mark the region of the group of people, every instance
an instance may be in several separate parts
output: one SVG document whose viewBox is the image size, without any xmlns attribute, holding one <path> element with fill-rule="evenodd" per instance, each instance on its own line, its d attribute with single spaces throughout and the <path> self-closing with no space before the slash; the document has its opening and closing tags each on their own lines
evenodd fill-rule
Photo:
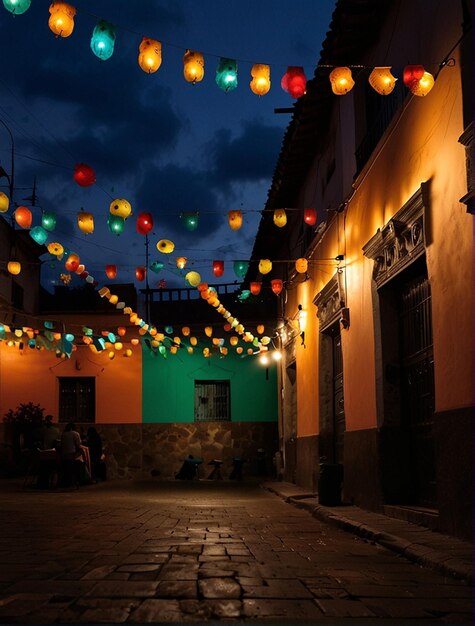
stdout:
<svg viewBox="0 0 475 626">
<path fill-rule="evenodd" d="M 80 482 L 96 482 L 100 480 L 105 480 L 106 476 L 102 439 L 94 426 L 89 427 L 85 436 L 81 437 L 73 422 L 68 422 L 61 434 L 51 415 L 46 415 L 44 423 L 36 434 L 36 440 L 35 445 L 41 454 L 53 453 L 52 461 L 59 456 L 62 486 L 78 486 Z M 43 463 L 44 470 L 48 471 L 47 463 Z M 41 482 L 41 475 L 38 480 Z"/>
</svg>

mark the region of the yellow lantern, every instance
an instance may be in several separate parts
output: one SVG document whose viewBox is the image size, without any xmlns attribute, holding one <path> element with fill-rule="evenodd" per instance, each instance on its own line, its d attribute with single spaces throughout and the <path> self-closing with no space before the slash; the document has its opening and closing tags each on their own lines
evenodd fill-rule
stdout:
<svg viewBox="0 0 475 626">
<path fill-rule="evenodd" d="M 202 80 L 204 76 L 204 58 L 202 54 L 198 52 L 187 50 L 183 58 L 184 68 L 184 77 L 187 82 L 191 82 L 193 84 Z"/>
<path fill-rule="evenodd" d="M 244 332 L 244 328 L 243 324 L 239 323 L 236 327 L 236 332 L 240 335 L 242 335 Z"/>
<path fill-rule="evenodd" d="M 280 228 L 284 227 L 287 223 L 287 217 L 285 209 L 275 209 L 273 217 L 274 224 Z"/>
<path fill-rule="evenodd" d="M 271 341 L 270 337 L 266 336 L 265 336 L 261 338 L 261 342 L 263 346 L 267 346 L 270 342 Z"/>
<path fill-rule="evenodd" d="M 181 343 L 181 338 L 177 336 L 173 338 L 173 340 L 175 344 L 176 344 L 180 345 Z"/>
<path fill-rule="evenodd" d="M 235 231 L 239 230 L 241 228 L 243 219 L 242 216 L 242 211 L 240 210 L 232 210 L 228 212 L 228 222 L 231 229 Z"/>
<path fill-rule="evenodd" d="M 178 269 L 184 269 L 187 263 L 187 258 L 185 257 L 178 257 L 176 260 L 176 265 Z"/>
<path fill-rule="evenodd" d="M 140 340 L 136 338 L 132 338 L 131 340 L 131 344 L 135 346 L 139 345 L 140 341 Z"/>
<path fill-rule="evenodd" d="M 194 350 L 193 351 L 193 347 L 189 346 L 188 345 L 187 350 L 188 354 L 193 354 Z"/>
<path fill-rule="evenodd" d="M 7 195 L 3 192 L 0 192 L 0 213 L 5 213 L 8 211 L 9 207 L 9 199 Z"/>
<path fill-rule="evenodd" d="M 157 250 L 165 254 L 169 254 L 172 253 L 175 247 L 174 243 L 170 240 L 162 239 L 156 244 Z"/>
<path fill-rule="evenodd" d="M 81 231 L 85 233 L 85 234 L 89 234 L 93 233 L 94 229 L 94 219 L 93 214 L 88 212 L 80 211 L 78 214 L 77 219 L 78 225 Z"/>
<path fill-rule="evenodd" d="M 191 338 L 190 336 L 190 343 L 192 346 L 196 346 L 198 342 L 196 337 L 192 336 Z"/>
<path fill-rule="evenodd" d="M 206 326 L 205 329 L 205 333 L 207 337 L 211 337 L 213 332 L 213 328 L 210 326 Z"/>
<path fill-rule="evenodd" d="M 371 86 L 378 94 L 383 95 L 389 95 L 394 89 L 397 79 L 392 75 L 390 66 L 386 67 L 375 67 L 372 71 L 368 79 Z"/>
<path fill-rule="evenodd" d="M 186 337 L 190 335 L 190 328 L 185 326 L 185 327 L 182 328 L 182 335 Z"/>
<path fill-rule="evenodd" d="M 268 259 L 261 259 L 258 268 L 260 273 L 264 275 L 269 273 L 272 269 L 272 262 Z"/>
<path fill-rule="evenodd" d="M 201 277 L 199 273 L 194 271 L 189 271 L 185 276 L 185 280 L 193 287 L 197 287 L 201 282 Z"/>
<path fill-rule="evenodd" d="M 59 37 L 67 37 L 72 34 L 74 27 L 74 17 L 76 13 L 75 7 L 63 2 L 58 2 L 54 1 L 49 8 L 50 16 L 48 23 L 50 30 Z"/>
<path fill-rule="evenodd" d="M 123 348 L 123 344 L 120 342 L 115 342 L 114 345 L 115 350 L 118 351 L 122 350 Z"/>
<path fill-rule="evenodd" d="M 329 77 L 333 93 L 337 95 L 344 95 L 350 91 L 353 87 L 355 83 L 352 77 L 351 70 L 347 67 L 337 67 L 331 72 Z"/>
<path fill-rule="evenodd" d="M 8 272 L 13 275 L 18 275 L 21 271 L 21 263 L 17 261 L 9 261 L 7 265 Z"/>
<path fill-rule="evenodd" d="M 263 96 L 269 92 L 271 84 L 270 77 L 270 66 L 265 64 L 254 64 L 251 69 L 251 73 L 252 79 L 250 83 L 250 87 L 252 92 L 259 96 Z"/>
<path fill-rule="evenodd" d="M 219 346 L 220 342 L 220 339 L 216 337 L 212 338 L 212 344 L 215 346 Z"/>
<path fill-rule="evenodd" d="M 115 358 L 115 352 L 111 350 L 110 352 L 109 350 L 108 357 L 111 361 L 112 360 Z"/>
<path fill-rule="evenodd" d="M 142 70 L 147 73 L 153 73 L 157 71 L 161 65 L 162 59 L 161 43 L 156 40 L 144 37 L 139 47 L 138 63 Z"/>
<path fill-rule="evenodd" d="M 171 346 L 170 347 L 170 353 L 172 354 L 176 354 L 177 352 L 177 346 L 173 345 Z"/>
<path fill-rule="evenodd" d="M 263 324 L 259 324 L 256 329 L 258 334 L 263 334 L 265 329 L 264 325 Z"/>
<path fill-rule="evenodd" d="M 114 305 L 118 303 L 118 296 L 116 295 L 111 295 L 109 299 L 110 304 Z"/>
<path fill-rule="evenodd" d="M 203 350 L 203 354 L 206 358 L 210 356 L 210 352 L 209 348 L 205 347 Z"/>
<path fill-rule="evenodd" d="M 131 349 L 126 349 L 124 353 L 124 357 L 127 357 L 128 358 L 132 356 L 132 354 L 133 354 Z"/>
<path fill-rule="evenodd" d="M 413 95 L 420 96 L 426 96 L 430 92 L 434 85 L 435 81 L 433 75 L 430 73 L 425 71 L 419 81 L 415 82 L 411 87 L 410 90 Z"/>
<path fill-rule="evenodd" d="M 64 248 L 61 243 L 55 242 L 53 242 L 47 245 L 48 252 L 54 256 L 60 256 L 64 254 Z"/>
<path fill-rule="evenodd" d="M 234 336 L 231 336 L 230 339 L 230 343 L 232 346 L 236 346 L 237 345 L 239 340 L 238 337 Z"/>
<path fill-rule="evenodd" d="M 295 268 L 298 273 L 303 273 L 307 272 L 308 266 L 308 260 L 305 258 L 300 258 L 296 260 L 295 264 Z"/>
<path fill-rule="evenodd" d="M 228 348 L 223 346 L 220 349 L 220 353 L 224 356 L 226 356 L 228 353 Z"/>
<path fill-rule="evenodd" d="M 114 215 L 123 219 L 127 219 L 132 213 L 132 208 L 130 203 L 126 199 L 118 198 L 113 200 L 110 204 L 110 214 Z"/>
</svg>

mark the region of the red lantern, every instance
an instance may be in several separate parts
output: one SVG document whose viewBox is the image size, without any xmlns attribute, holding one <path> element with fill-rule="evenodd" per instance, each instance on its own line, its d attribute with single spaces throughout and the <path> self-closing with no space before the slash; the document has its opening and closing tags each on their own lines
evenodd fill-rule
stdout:
<svg viewBox="0 0 475 626">
<path fill-rule="evenodd" d="M 135 274 L 136 278 L 138 281 L 142 281 L 145 279 L 146 273 L 146 267 L 142 266 L 137 266 L 136 269 Z"/>
<path fill-rule="evenodd" d="M 146 235 L 152 230 L 153 226 L 153 217 L 151 213 L 147 212 L 142 212 L 138 214 L 136 222 L 136 229 L 138 233 L 142 235 Z"/>
<path fill-rule="evenodd" d="M 408 65 L 404 68 L 403 75 L 403 81 L 406 86 L 410 89 L 416 84 L 420 81 L 424 74 L 424 67 L 421 65 Z"/>
<path fill-rule="evenodd" d="M 273 292 L 275 295 L 279 295 L 282 291 L 283 287 L 283 281 L 280 279 L 275 279 L 271 280 L 271 288 Z"/>
<path fill-rule="evenodd" d="M 305 208 L 304 211 L 304 222 L 308 225 L 312 226 L 316 224 L 317 218 L 317 212 L 315 208 Z"/>
<path fill-rule="evenodd" d="M 73 177 L 77 184 L 83 187 L 87 187 L 93 185 L 96 181 L 96 175 L 93 169 L 89 165 L 82 163 L 75 165 Z"/>
<path fill-rule="evenodd" d="M 108 265 L 106 265 L 105 270 L 106 276 L 111 280 L 116 278 L 117 274 L 117 266 L 112 264 Z"/>
<path fill-rule="evenodd" d="M 223 275 L 224 271 L 224 261 L 220 260 L 216 260 L 214 261 L 213 262 L 213 273 L 216 277 L 220 277 Z"/>
<path fill-rule="evenodd" d="M 257 295 L 260 293 L 262 284 L 261 282 L 251 282 L 250 284 L 250 288 L 251 294 L 256 295 Z"/>
<path fill-rule="evenodd" d="M 31 210 L 24 206 L 19 206 L 15 211 L 15 219 L 18 225 L 25 229 L 30 229 L 32 222 L 32 215 Z"/>
<path fill-rule="evenodd" d="M 78 269 L 80 261 L 80 256 L 75 253 L 71 253 L 65 262 L 65 266 L 68 271 L 74 272 Z"/>
<path fill-rule="evenodd" d="M 303 67 L 298 66 L 289 66 L 286 73 L 284 75 L 281 80 L 281 88 L 295 98 L 299 98 L 305 94 L 307 82 Z"/>
</svg>

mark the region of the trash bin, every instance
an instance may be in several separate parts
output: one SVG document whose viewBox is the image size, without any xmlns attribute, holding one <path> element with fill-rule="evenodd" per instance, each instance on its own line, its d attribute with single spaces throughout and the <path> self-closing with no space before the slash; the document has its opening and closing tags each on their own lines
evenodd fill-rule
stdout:
<svg viewBox="0 0 475 626">
<path fill-rule="evenodd" d="M 336 506 L 341 505 L 341 495 L 343 479 L 343 465 L 339 463 L 333 463 L 322 462 L 320 465 L 320 474 L 318 484 L 318 494 L 319 504 L 326 506 Z"/>
</svg>

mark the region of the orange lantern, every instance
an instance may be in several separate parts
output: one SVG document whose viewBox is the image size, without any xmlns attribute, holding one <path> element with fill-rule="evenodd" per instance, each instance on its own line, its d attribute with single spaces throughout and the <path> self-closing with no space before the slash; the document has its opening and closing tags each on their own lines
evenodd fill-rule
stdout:
<svg viewBox="0 0 475 626">
<path fill-rule="evenodd" d="M 185 327 L 182 328 L 182 335 L 186 337 L 190 335 L 190 328 L 185 326 Z"/>
<path fill-rule="evenodd" d="M 253 295 L 257 295 L 259 294 L 261 290 L 262 284 L 261 282 L 251 282 L 250 285 L 250 290 Z"/>
<path fill-rule="evenodd" d="M 198 342 L 197 338 L 193 336 L 191 337 L 190 338 L 190 343 L 192 346 L 196 346 Z"/>
<path fill-rule="evenodd" d="M 117 274 L 117 266 L 113 264 L 109 264 L 111 265 L 106 265 L 105 269 L 105 273 L 108 278 L 112 280 L 116 278 Z"/>
<path fill-rule="evenodd" d="M 135 346 L 139 345 L 140 341 L 140 340 L 136 338 L 132 338 L 131 340 L 131 344 Z"/>
<path fill-rule="evenodd" d="M 8 272 L 13 275 L 18 275 L 21 271 L 21 263 L 17 261 L 9 261 L 7 265 Z"/>
<path fill-rule="evenodd" d="M 275 209 L 273 217 L 274 224 L 278 227 L 280 228 L 284 227 L 287 223 L 287 217 L 285 209 Z"/>
<path fill-rule="evenodd" d="M 15 220 L 19 226 L 25 229 L 30 229 L 32 222 L 32 215 L 31 210 L 24 206 L 19 206 L 15 211 Z"/>
<path fill-rule="evenodd" d="M 253 93 L 259 96 L 263 96 L 269 92 L 271 84 L 270 77 L 270 66 L 265 64 L 254 64 L 251 70 L 252 79 L 250 83 L 250 87 Z"/>
<path fill-rule="evenodd" d="M 308 225 L 312 226 L 316 224 L 317 218 L 317 212 L 315 208 L 304 208 L 304 222 Z"/>
<path fill-rule="evenodd" d="M 49 8 L 50 16 L 48 23 L 50 30 L 59 37 L 67 37 L 72 34 L 74 27 L 74 17 L 76 13 L 75 7 L 63 2 L 58 2 L 54 1 Z"/>
<path fill-rule="evenodd" d="M 208 284 L 204 282 L 198 284 L 197 289 L 200 292 L 206 291 L 208 288 Z"/>
<path fill-rule="evenodd" d="M 420 80 L 414 83 L 410 89 L 411 93 L 414 95 L 423 97 L 427 95 L 431 90 L 434 86 L 435 80 L 432 74 L 428 72 L 424 72 Z"/>
<path fill-rule="evenodd" d="M 295 268 L 298 273 L 303 273 L 307 272 L 308 266 L 308 260 L 305 258 L 300 258 L 296 260 L 295 264 Z"/>
<path fill-rule="evenodd" d="M 265 329 L 265 328 L 263 324 L 259 324 L 258 326 L 257 324 L 256 330 L 258 334 L 263 334 Z"/>
<path fill-rule="evenodd" d="M 60 257 L 63 253 L 64 255 L 64 248 L 61 243 L 55 242 L 51 242 L 53 243 L 48 244 L 47 248 L 48 252 L 54 256 Z"/>
<path fill-rule="evenodd" d="M 178 257 L 176 260 L 176 267 L 179 269 L 184 269 L 187 263 L 187 258 L 185 257 Z"/>
<path fill-rule="evenodd" d="M 352 77 L 352 73 L 349 67 L 338 67 L 333 69 L 329 77 L 331 83 L 331 87 L 334 94 L 339 95 L 344 95 L 350 91 L 353 87 L 355 83 Z"/>
<path fill-rule="evenodd" d="M 206 326 L 205 329 L 205 333 L 207 337 L 211 337 L 213 332 L 213 328 L 210 326 Z"/>
<path fill-rule="evenodd" d="M 380 95 L 389 95 L 394 89 L 397 79 L 392 75 L 390 66 L 386 67 L 375 67 L 372 71 L 368 79 L 368 81 L 373 89 Z"/>
<path fill-rule="evenodd" d="M 282 291 L 283 287 L 283 281 L 280 279 L 273 279 L 271 282 L 271 288 L 273 292 L 275 295 L 279 295 Z"/>
<path fill-rule="evenodd" d="M 204 76 L 204 58 L 202 54 L 198 52 L 187 50 L 184 55 L 183 59 L 184 67 L 184 77 L 187 82 L 191 82 L 193 84 L 202 80 Z"/>
<path fill-rule="evenodd" d="M 68 271 L 75 272 L 79 266 L 80 260 L 80 256 L 75 253 L 71 253 L 65 262 L 65 266 Z"/>
<path fill-rule="evenodd" d="M 232 346 L 236 346 L 237 345 L 239 340 L 237 336 L 234 336 L 230 337 L 230 343 Z"/>
<path fill-rule="evenodd" d="M 153 73 L 157 71 L 161 65 L 162 59 L 161 43 L 156 40 L 144 37 L 139 47 L 138 63 L 142 70 L 147 73 Z"/>
<path fill-rule="evenodd" d="M 77 220 L 78 226 L 83 233 L 88 234 L 93 233 L 94 229 L 94 219 L 93 214 L 88 212 L 81 211 L 78 213 Z"/>
<path fill-rule="evenodd" d="M 241 228 L 243 219 L 242 216 L 242 211 L 240 210 L 232 210 L 228 212 L 228 222 L 231 229 L 235 231 L 239 230 Z"/>
<path fill-rule="evenodd" d="M 126 333 L 126 328 L 121 326 L 122 327 L 118 327 L 117 331 L 118 335 L 124 337 Z"/>
</svg>

